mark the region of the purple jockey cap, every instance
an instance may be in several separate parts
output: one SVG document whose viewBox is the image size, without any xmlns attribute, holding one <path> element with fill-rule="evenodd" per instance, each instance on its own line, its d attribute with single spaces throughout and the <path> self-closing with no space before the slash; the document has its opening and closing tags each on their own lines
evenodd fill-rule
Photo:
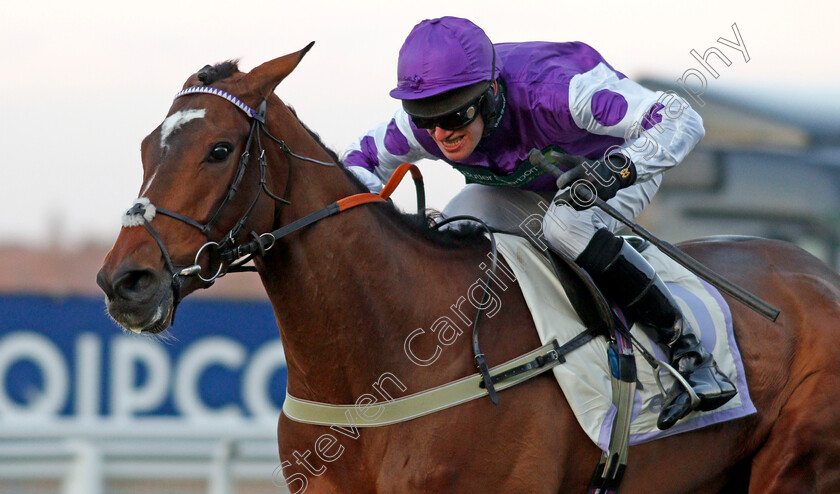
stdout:
<svg viewBox="0 0 840 494">
<path fill-rule="evenodd" d="M 481 95 L 488 88 L 488 82 L 495 78 L 500 70 L 500 61 L 496 59 L 492 43 L 483 30 L 467 19 L 451 17 L 424 20 L 415 26 L 400 49 L 398 64 L 398 86 L 389 93 L 392 97 L 403 100 L 403 106 L 409 114 L 420 116 L 438 116 L 463 107 Z"/>
</svg>

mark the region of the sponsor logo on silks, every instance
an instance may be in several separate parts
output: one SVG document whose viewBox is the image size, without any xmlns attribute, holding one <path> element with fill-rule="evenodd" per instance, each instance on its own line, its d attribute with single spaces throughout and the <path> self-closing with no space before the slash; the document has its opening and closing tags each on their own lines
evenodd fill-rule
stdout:
<svg viewBox="0 0 840 494">
<path fill-rule="evenodd" d="M 485 167 L 454 164 L 451 165 L 465 177 L 467 183 L 475 183 L 483 185 L 510 187 L 522 187 L 529 184 L 547 172 L 530 163 L 527 159 L 519 162 L 515 170 L 511 173 L 507 175 L 501 175 Z M 553 162 L 551 153 L 558 154 L 566 154 L 564 151 L 555 145 L 550 145 L 541 151 L 549 160 Z M 561 167 L 558 166 L 563 171 L 567 171 Z"/>
</svg>

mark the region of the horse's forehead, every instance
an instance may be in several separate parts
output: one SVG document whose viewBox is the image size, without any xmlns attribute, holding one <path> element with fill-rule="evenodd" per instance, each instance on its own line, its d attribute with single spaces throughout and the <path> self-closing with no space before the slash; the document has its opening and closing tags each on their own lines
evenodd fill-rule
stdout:
<svg viewBox="0 0 840 494">
<path fill-rule="evenodd" d="M 167 141 L 171 134 L 186 124 L 193 120 L 205 118 L 207 111 L 203 108 L 198 109 L 185 109 L 179 110 L 166 117 L 160 127 L 160 145 L 162 149 L 168 146 Z"/>
<path fill-rule="evenodd" d="M 230 129 L 239 127 L 238 119 L 241 118 L 238 113 L 239 109 L 225 101 L 210 95 L 188 95 L 175 101 L 168 114 L 156 130 L 159 134 L 159 144 L 162 149 L 167 148 L 171 142 L 179 134 L 182 129 L 192 131 L 196 130 L 201 131 L 202 127 L 207 128 L 226 128 Z"/>
</svg>

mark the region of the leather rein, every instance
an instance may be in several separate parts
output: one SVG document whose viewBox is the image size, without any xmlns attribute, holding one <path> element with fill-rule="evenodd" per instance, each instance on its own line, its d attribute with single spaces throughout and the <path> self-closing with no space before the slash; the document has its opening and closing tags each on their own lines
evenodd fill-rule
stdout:
<svg viewBox="0 0 840 494">
<path fill-rule="evenodd" d="M 123 219 L 126 227 L 143 225 L 153 238 L 161 251 L 167 268 L 172 275 L 171 284 L 173 299 L 171 322 L 181 299 L 181 286 L 185 278 L 196 277 L 204 284 L 199 288 L 208 288 L 219 278 L 230 272 L 256 271 L 256 267 L 244 265 L 258 255 L 262 256 L 282 238 L 323 219 L 363 204 L 387 201 L 406 173 L 410 172 L 415 183 L 418 213 L 425 210 L 425 192 L 421 173 L 415 165 L 407 163 L 400 165 L 379 194 L 360 193 L 339 200 L 271 232 L 260 234 L 250 232 L 251 241 L 237 245 L 236 240 L 241 233 L 262 192 L 283 206 L 291 204 L 288 198 L 291 186 L 291 165 L 283 197 L 275 195 L 267 187 L 267 161 L 260 137 L 263 133 L 276 143 L 287 157 L 324 166 L 336 166 L 335 163 L 321 161 L 294 153 L 284 141 L 273 136 L 265 126 L 267 102 L 264 98 L 257 112 L 236 97 L 220 89 L 204 86 L 193 86 L 178 92 L 173 99 L 192 94 L 211 94 L 231 102 L 251 118 L 251 126 L 244 150 L 240 158 L 233 180 L 223 201 L 208 221 L 203 224 L 182 214 L 152 205 L 147 198 L 140 198 L 126 211 Z M 176 265 L 159 235 L 150 223 L 157 212 L 194 227 L 203 233 L 208 241 L 197 250 L 192 266 Z M 259 189 L 246 211 L 222 239 L 217 241 L 211 239 L 211 232 L 224 209 L 236 195 L 250 160 L 251 143 L 256 143 L 260 170 Z M 479 346 L 479 329 L 484 307 L 489 298 L 498 257 L 495 239 L 490 228 L 480 219 L 467 216 L 445 218 L 432 228 L 458 221 L 472 221 L 478 223 L 488 234 L 491 243 L 492 265 L 485 275 L 486 290 L 484 294 L 473 325 L 472 344 L 475 364 L 481 376 L 483 385 L 493 404 L 498 404 L 497 394 L 485 357 Z M 199 260 L 202 253 L 209 248 L 215 249 L 220 264 L 212 276 L 204 278 Z"/>
<path fill-rule="evenodd" d="M 230 272 L 255 271 L 254 266 L 243 266 L 257 255 L 263 255 L 274 246 L 277 240 L 327 217 L 362 204 L 386 201 L 406 172 L 411 171 L 418 194 L 418 211 L 425 209 L 425 201 L 422 177 L 416 166 L 407 164 L 401 166 L 380 194 L 362 193 L 346 197 L 274 231 L 261 234 L 250 232 L 251 241 L 237 245 L 237 239 L 241 233 L 262 192 L 283 206 L 291 204 L 288 199 L 291 180 L 291 166 L 283 197 L 270 192 L 266 181 L 268 164 L 261 138 L 262 133 L 278 144 L 281 150 L 287 157 L 324 166 L 336 166 L 335 163 L 321 161 L 294 153 L 284 141 L 273 136 L 265 126 L 266 100 L 262 100 L 258 112 L 231 94 L 219 89 L 203 86 L 193 86 L 177 93 L 174 99 L 192 94 L 210 94 L 224 98 L 248 115 L 252 122 L 244 150 L 239 159 L 234 177 L 222 202 L 207 222 L 203 223 L 182 214 L 152 205 L 147 198 L 139 198 L 124 214 L 124 224 L 129 227 L 142 224 L 154 239 L 162 253 L 167 268 L 172 276 L 171 287 L 173 295 L 172 321 L 181 298 L 181 287 L 185 279 L 196 276 L 203 284 L 200 288 L 208 288 L 219 278 Z M 208 239 L 197 251 L 192 265 L 175 265 L 165 245 L 150 222 L 157 213 L 176 219 L 197 229 Z M 223 211 L 237 193 L 250 161 L 252 145 L 256 145 L 260 170 L 259 189 L 245 212 L 229 231 L 219 240 L 212 240 L 211 233 Z M 199 258 L 206 249 L 212 249 L 218 257 L 219 266 L 210 277 L 203 276 Z"/>
</svg>

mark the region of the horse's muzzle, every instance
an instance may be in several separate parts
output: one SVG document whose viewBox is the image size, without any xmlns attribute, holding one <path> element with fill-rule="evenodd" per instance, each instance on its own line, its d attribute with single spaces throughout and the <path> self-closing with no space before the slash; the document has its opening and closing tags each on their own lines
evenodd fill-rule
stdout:
<svg viewBox="0 0 840 494">
<path fill-rule="evenodd" d="M 148 268 L 136 268 L 123 265 L 111 272 L 105 266 L 98 272 L 96 281 L 105 294 L 108 313 L 122 327 L 137 333 L 143 332 L 158 333 L 170 325 L 174 299 L 170 277 L 164 273 Z"/>
</svg>

